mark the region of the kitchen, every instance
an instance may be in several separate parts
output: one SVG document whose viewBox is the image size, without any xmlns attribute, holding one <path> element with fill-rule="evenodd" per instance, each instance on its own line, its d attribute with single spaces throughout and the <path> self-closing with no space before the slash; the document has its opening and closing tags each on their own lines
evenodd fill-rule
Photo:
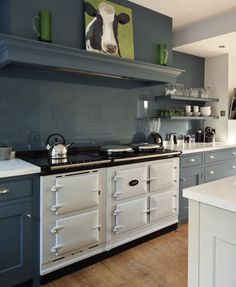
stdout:
<svg viewBox="0 0 236 287">
<path fill-rule="evenodd" d="M 1 2 L 0 16 L 1 48 L 0 93 L 1 125 L 1 145 L 12 145 L 17 156 L 33 164 L 11 160 L 1 162 L 1 184 L 2 198 L 1 207 L 2 229 L 6 229 L 9 224 L 17 229 L 21 220 L 27 226 L 16 234 L 9 231 L 2 240 L 10 244 L 1 254 L 2 270 L 0 277 L 3 286 L 12 286 L 33 279 L 36 287 L 39 283 L 39 274 L 41 283 L 47 283 L 53 277 L 82 262 L 99 255 L 104 257 L 132 241 L 140 240 L 144 237 L 166 232 L 166 237 L 156 237 L 153 247 L 164 239 L 181 236 L 186 248 L 187 224 L 179 225 L 178 232 L 174 231 L 179 223 L 186 222 L 188 215 L 188 203 L 182 193 L 184 188 L 230 176 L 235 174 L 235 153 L 236 146 L 233 142 L 221 143 L 233 138 L 233 120 L 228 121 L 229 97 L 234 87 L 233 78 L 234 73 L 233 54 L 227 55 L 228 51 L 210 53 L 207 48 L 217 40 L 211 39 L 204 46 L 199 45 L 200 37 L 188 43 L 184 36 L 184 28 L 172 32 L 172 18 L 163 15 L 169 12 L 155 11 L 143 7 L 141 1 L 111 1 L 132 9 L 135 61 L 103 55 L 91 55 L 84 51 L 84 36 L 83 1 L 63 1 L 55 3 L 10 0 Z M 213 118 L 202 119 L 171 116 L 161 119 L 160 131 L 166 149 L 172 150 L 162 153 L 130 155 L 124 159 L 117 157 L 107 159 L 97 154 L 97 146 L 125 145 L 147 141 L 154 142 L 149 136 L 151 131 L 150 126 L 160 111 L 178 108 L 182 110 L 188 105 L 202 107 L 211 104 Z M 54 145 L 48 137 L 55 133 L 53 142 L 60 141 L 62 150 L 66 144 L 74 143 L 68 151 L 85 148 L 73 169 L 59 170 L 57 161 L 48 168 L 45 164 L 41 165 L 32 156 L 37 149 L 48 155 L 47 144 Z M 42 8 L 52 11 L 53 40 L 51 44 L 39 42 L 32 26 L 32 19 Z M 185 89 L 210 87 L 209 98 L 163 99 L 167 82 L 174 84 L 177 77 L 177 84 L 184 84 Z M 215 143 L 183 143 L 183 135 L 194 135 L 199 129 L 203 132 L 208 125 L 216 130 Z M 157 66 L 157 47 L 158 43 L 166 43 L 169 48 L 168 66 Z M 187 286 L 187 260 L 180 265 L 177 259 L 176 264 L 183 268 L 184 278 L 180 276 L 179 286 Z M 21 259 L 17 248 L 21 232 L 28 234 L 28 239 L 22 242 L 24 255 Z M 169 133 L 177 133 L 178 145 L 167 141 Z M 165 277 L 158 284 L 162 286 L 177 286 Z M 113 282 L 113 286 L 123 285 L 126 281 L 117 281 L 104 274 Z M 70 158 L 64 158 L 61 163 L 64 167 L 71 163 Z M 69 250 L 63 245 L 66 238 L 70 243 Z M 179 160 L 179 153 L 173 154 L 172 149 L 183 152 Z M 213 73 L 219 65 L 223 68 L 217 74 Z M 230 0 L 226 9 L 235 8 Z M 152 281 L 142 286 L 156 286 Z M 137 253 L 144 252 L 139 244 Z M 175 51 L 170 50 L 174 41 Z M 106 286 L 103 279 L 99 286 Z M 194 50 L 195 40 L 199 46 Z M 70 21 L 61 21 L 69 16 Z M 20 259 L 24 264 L 15 264 Z M 186 260 L 187 251 L 182 253 Z M 231 31 L 217 31 L 223 34 Z M 161 247 L 170 246 L 168 242 Z M 86 286 L 97 284 L 89 282 Z M 66 186 L 69 192 L 63 192 Z M 171 258 L 167 251 L 166 258 Z M 111 264 L 114 257 L 109 257 Z M 81 186 L 81 191 L 75 188 Z M 51 152 L 56 150 L 49 147 Z"/>
</svg>

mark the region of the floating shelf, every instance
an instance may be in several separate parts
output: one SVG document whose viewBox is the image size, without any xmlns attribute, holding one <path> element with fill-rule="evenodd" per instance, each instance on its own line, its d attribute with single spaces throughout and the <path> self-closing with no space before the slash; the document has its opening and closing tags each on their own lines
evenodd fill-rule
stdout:
<svg viewBox="0 0 236 287">
<path fill-rule="evenodd" d="M 219 119 L 219 117 L 217 116 L 204 117 L 202 116 L 164 116 L 166 117 L 161 117 L 161 119 L 165 119 L 178 120 L 204 120 L 215 119 Z"/>
<path fill-rule="evenodd" d="M 11 65 L 11 64 L 37 68 L 52 71 L 74 73 L 91 76 L 98 76 L 106 78 L 110 78 L 128 80 L 133 80 L 144 83 L 147 85 L 154 85 L 166 83 L 175 83 L 176 79 L 184 70 L 134 60 L 130 60 L 119 57 L 104 55 L 83 50 L 34 40 L 8 35 L 4 34 L 0 34 L 0 67 Z"/>
<path fill-rule="evenodd" d="M 163 100 L 173 100 L 188 101 L 205 102 L 219 102 L 219 99 L 217 98 L 204 98 L 192 97 L 176 96 L 172 96 L 168 95 L 170 96 L 157 96 L 156 99 Z"/>
</svg>

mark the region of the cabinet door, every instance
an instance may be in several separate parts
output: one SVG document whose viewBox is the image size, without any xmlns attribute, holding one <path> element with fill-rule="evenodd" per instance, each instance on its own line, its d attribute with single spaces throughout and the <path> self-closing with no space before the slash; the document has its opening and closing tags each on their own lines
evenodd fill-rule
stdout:
<svg viewBox="0 0 236 287">
<path fill-rule="evenodd" d="M 113 230 L 117 234 L 123 233 L 130 230 L 140 227 L 141 227 L 147 224 L 147 198 L 140 198 L 142 199 L 138 199 L 119 204 L 116 205 L 115 209 L 113 214 L 115 215 L 115 223 L 116 223 Z"/>
<path fill-rule="evenodd" d="M 15 285 L 33 278 L 33 244 L 34 240 L 33 227 L 33 223 L 32 214 L 33 206 L 32 202 L 27 202 L 14 205 L 4 206 L 6 207 L 0 207 L 0 229 L 1 233 L 0 238 L 0 286 L 2 287 Z"/>
<path fill-rule="evenodd" d="M 137 168 L 133 168 L 127 169 L 117 170 L 115 176 L 114 175 L 113 179 L 115 182 L 115 192 L 113 196 L 118 199 L 122 199 L 142 194 L 145 194 L 147 191 L 147 167 L 139 167 Z"/>
<path fill-rule="evenodd" d="M 55 194 L 55 202 L 52 207 L 52 210 L 55 210 L 56 214 L 58 215 L 67 213 L 81 209 L 88 208 L 93 206 L 97 206 L 99 201 L 99 172 L 94 173 L 80 174 L 74 174 L 63 177 L 56 178 L 55 184 L 51 189 Z"/>
<path fill-rule="evenodd" d="M 163 218 L 168 217 L 172 215 L 177 214 L 178 210 L 177 206 L 176 205 L 176 198 L 174 195 L 174 190 L 170 191 L 164 192 L 163 193 L 157 194 L 150 196 L 150 222 L 153 222 Z"/>
<path fill-rule="evenodd" d="M 90 247 L 99 243 L 99 232 L 100 228 L 99 223 L 99 213 L 98 210 L 87 212 L 80 214 L 64 218 L 57 220 L 55 226 L 50 231 L 55 234 L 55 245 L 51 248 L 51 252 L 55 253 L 55 255 L 63 254 L 81 249 L 86 247 Z"/>
<path fill-rule="evenodd" d="M 163 190 L 168 189 L 172 189 L 174 185 L 177 181 L 177 164 L 175 160 L 163 160 L 151 165 L 150 166 L 150 192 L 162 191 Z"/>
<path fill-rule="evenodd" d="M 201 167 L 202 168 L 182 169 L 180 172 L 180 184 L 179 203 L 179 220 L 180 222 L 186 220 L 188 217 L 188 199 L 184 198 L 183 195 L 183 189 L 201 184 L 203 181 L 203 168 Z"/>
</svg>

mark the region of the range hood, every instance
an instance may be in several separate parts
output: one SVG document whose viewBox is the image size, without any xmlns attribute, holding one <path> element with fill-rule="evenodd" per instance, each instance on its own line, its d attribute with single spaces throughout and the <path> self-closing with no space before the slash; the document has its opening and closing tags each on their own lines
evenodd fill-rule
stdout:
<svg viewBox="0 0 236 287">
<path fill-rule="evenodd" d="M 165 83 L 175 83 L 177 76 L 178 76 L 185 71 L 173 68 L 137 61 L 129 60 L 112 56 L 98 54 L 79 49 L 52 44 L 5 34 L 0 34 L 0 67 L 10 66 L 11 64 L 56 71 L 85 74 L 119 79 L 133 80 L 143 82 L 148 85 L 155 85 Z"/>
</svg>

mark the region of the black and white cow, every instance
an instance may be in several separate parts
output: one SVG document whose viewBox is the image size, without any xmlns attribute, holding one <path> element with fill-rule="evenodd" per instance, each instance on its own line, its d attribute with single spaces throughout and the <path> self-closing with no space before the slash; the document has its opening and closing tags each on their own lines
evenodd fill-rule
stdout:
<svg viewBox="0 0 236 287">
<path fill-rule="evenodd" d="M 105 2 L 101 2 L 96 10 L 93 5 L 89 2 L 85 2 L 85 10 L 88 15 L 95 18 L 87 25 L 85 33 L 86 35 L 86 50 L 100 52 L 100 53 L 117 55 L 121 56 L 119 44 L 118 39 L 118 24 L 126 24 L 130 21 L 130 17 L 125 13 L 121 13 L 117 16 L 116 13 L 115 8 L 111 5 Z"/>
</svg>

